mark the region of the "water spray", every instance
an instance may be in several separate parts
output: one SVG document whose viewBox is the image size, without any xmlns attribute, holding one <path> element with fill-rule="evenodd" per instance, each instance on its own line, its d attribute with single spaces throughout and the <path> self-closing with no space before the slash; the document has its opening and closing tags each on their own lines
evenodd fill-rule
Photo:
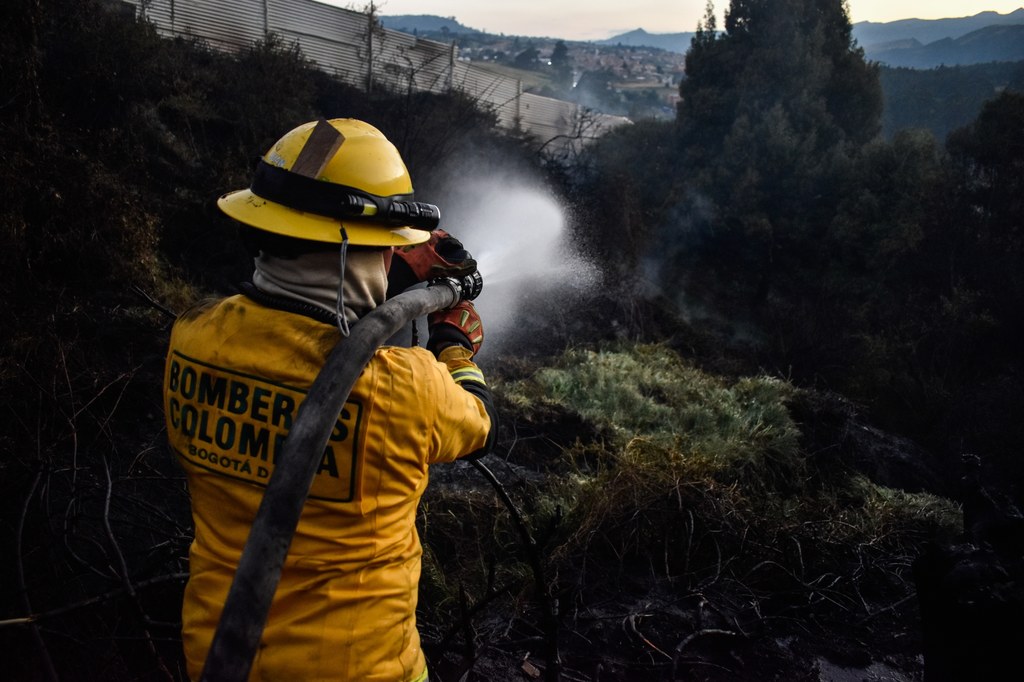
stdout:
<svg viewBox="0 0 1024 682">
<path fill-rule="evenodd" d="M 500 348 L 506 332 L 516 332 L 523 326 L 522 305 L 532 300 L 543 300 L 550 295 L 565 297 L 592 286 L 597 279 L 597 269 L 570 244 L 567 238 L 567 221 L 564 209 L 548 190 L 535 184 L 513 178 L 467 181 L 462 176 L 456 180 L 445 205 L 446 228 L 472 252 L 487 283 L 487 288 L 474 303 L 487 330 L 489 341 L 484 353 Z"/>
</svg>

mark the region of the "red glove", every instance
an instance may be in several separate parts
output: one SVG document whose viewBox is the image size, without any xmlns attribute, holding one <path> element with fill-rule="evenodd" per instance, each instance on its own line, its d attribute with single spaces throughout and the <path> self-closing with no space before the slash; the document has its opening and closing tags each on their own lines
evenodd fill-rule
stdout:
<svg viewBox="0 0 1024 682">
<path fill-rule="evenodd" d="M 450 309 L 431 313 L 428 317 L 429 338 L 427 344 L 427 348 L 436 355 L 445 347 L 457 344 L 472 350 L 474 354 L 478 352 L 482 344 L 484 336 L 481 319 L 470 301 L 463 301 Z"/>
<path fill-rule="evenodd" d="M 439 277 L 450 276 L 456 277 L 470 274 L 476 270 L 477 266 L 476 262 L 458 239 L 454 238 L 442 229 L 435 229 L 427 242 L 395 249 L 395 256 L 406 264 L 412 272 L 416 282 L 422 282 Z"/>
</svg>

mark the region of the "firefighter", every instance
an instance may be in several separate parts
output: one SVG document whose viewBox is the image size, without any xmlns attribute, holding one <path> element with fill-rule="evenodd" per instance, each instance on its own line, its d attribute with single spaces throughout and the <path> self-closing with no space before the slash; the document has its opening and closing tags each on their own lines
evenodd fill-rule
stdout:
<svg viewBox="0 0 1024 682">
<path fill-rule="evenodd" d="M 200 303 L 180 316 L 173 327 L 165 371 L 164 398 L 169 441 L 187 474 L 195 531 L 183 608 L 183 643 L 190 677 L 198 679 L 261 496 L 303 397 L 342 334 L 386 299 L 390 271 L 392 289 L 435 276 L 475 271 L 475 263 L 459 242 L 435 227 L 439 215 L 435 206 L 413 202 L 410 176 L 396 148 L 374 127 L 351 118 L 310 122 L 287 133 L 260 159 L 250 188 L 222 195 L 219 209 L 240 223 L 244 241 L 254 256 L 255 273 L 236 296 Z M 488 388 L 473 358 L 484 338 L 480 320 L 470 302 L 429 316 L 427 348 L 382 346 L 364 370 L 334 424 L 287 557 L 250 675 L 253 680 L 340 680 L 418 682 L 428 677 L 415 620 L 422 550 L 414 523 L 418 502 L 427 485 L 429 465 L 486 452 L 494 438 L 495 420 Z"/>
</svg>

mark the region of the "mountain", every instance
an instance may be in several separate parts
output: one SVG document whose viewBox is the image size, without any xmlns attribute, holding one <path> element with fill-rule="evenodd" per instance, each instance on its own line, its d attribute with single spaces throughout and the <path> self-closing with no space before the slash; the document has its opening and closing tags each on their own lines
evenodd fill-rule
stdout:
<svg viewBox="0 0 1024 682">
<path fill-rule="evenodd" d="M 657 48 L 680 53 L 688 52 L 694 33 L 690 32 L 655 34 L 649 33 L 641 28 L 604 40 L 593 41 L 595 44 L 613 46 L 619 45 L 626 46 Z"/>
<path fill-rule="evenodd" d="M 1014 61 L 1024 59 L 1024 33 L 1024 7 L 1008 14 L 987 11 L 968 17 L 932 20 L 910 19 L 884 23 L 860 22 L 853 25 L 853 36 L 865 51 L 869 59 L 893 66 L 905 66 L 915 68 L 931 68 L 942 65 L 972 64 L 996 61 Z M 594 43 L 602 45 L 643 46 L 684 53 L 689 49 L 693 33 L 649 33 L 641 28 Z"/>
<path fill-rule="evenodd" d="M 1024 24 L 1018 25 L 991 25 L 954 39 L 948 37 L 923 45 L 915 38 L 875 46 L 865 50 L 867 58 L 890 66 L 928 69 L 943 65 L 947 66 L 977 64 L 991 62 L 1007 62 L 1024 60 Z"/>
<path fill-rule="evenodd" d="M 931 20 L 909 19 L 883 23 L 859 22 L 853 25 L 853 36 L 861 47 L 867 50 L 875 46 L 902 40 L 914 39 L 925 45 L 947 38 L 955 39 L 989 26 L 1024 24 L 1024 7 L 1004 15 L 991 11 L 984 12 L 968 17 Z"/>
<path fill-rule="evenodd" d="M 1020 62 L 989 63 L 922 69 L 882 66 L 879 71 L 884 103 L 882 123 L 884 136 L 890 140 L 899 131 L 910 128 L 929 129 L 939 141 L 945 140 L 949 133 L 974 121 L 982 109 L 984 103 L 1006 89 L 1024 93 L 1024 64 Z"/>
<path fill-rule="evenodd" d="M 411 34 L 428 33 L 471 34 L 480 33 L 479 30 L 463 26 L 453 16 L 448 18 L 431 15 L 397 15 L 393 16 L 381 15 L 379 19 L 385 28 Z"/>
<path fill-rule="evenodd" d="M 1024 59 L 1024 7 L 1007 14 L 989 11 L 966 17 L 932 20 L 908 19 L 884 23 L 860 22 L 853 25 L 853 36 L 871 60 L 895 67 L 926 69 L 944 65 L 962 65 Z M 386 28 L 440 39 L 446 36 L 481 36 L 481 31 L 460 24 L 455 18 L 430 15 L 381 15 L 380 20 Z M 690 48 L 693 32 L 652 33 L 639 28 L 610 38 L 591 42 L 602 46 L 647 47 L 683 54 Z"/>
</svg>

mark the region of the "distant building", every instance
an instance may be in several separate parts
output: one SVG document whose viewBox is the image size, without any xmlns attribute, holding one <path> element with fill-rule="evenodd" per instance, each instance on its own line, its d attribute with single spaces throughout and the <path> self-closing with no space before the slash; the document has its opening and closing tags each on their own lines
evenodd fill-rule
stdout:
<svg viewBox="0 0 1024 682">
<path fill-rule="evenodd" d="M 546 144 L 554 140 L 579 140 L 580 121 L 586 119 L 590 137 L 629 121 L 625 118 L 586 111 L 577 104 L 523 92 L 522 82 L 460 58 L 455 45 L 426 40 L 413 35 L 383 28 L 368 15 L 311 0 L 184 0 L 122 0 L 135 8 L 139 16 L 152 23 L 160 34 L 169 37 L 196 37 L 216 48 L 231 50 L 242 49 L 272 34 L 299 46 L 305 57 L 346 83 L 365 89 L 417 90 L 435 92 L 462 91 L 495 112 L 501 125 L 530 133 Z"/>
</svg>

